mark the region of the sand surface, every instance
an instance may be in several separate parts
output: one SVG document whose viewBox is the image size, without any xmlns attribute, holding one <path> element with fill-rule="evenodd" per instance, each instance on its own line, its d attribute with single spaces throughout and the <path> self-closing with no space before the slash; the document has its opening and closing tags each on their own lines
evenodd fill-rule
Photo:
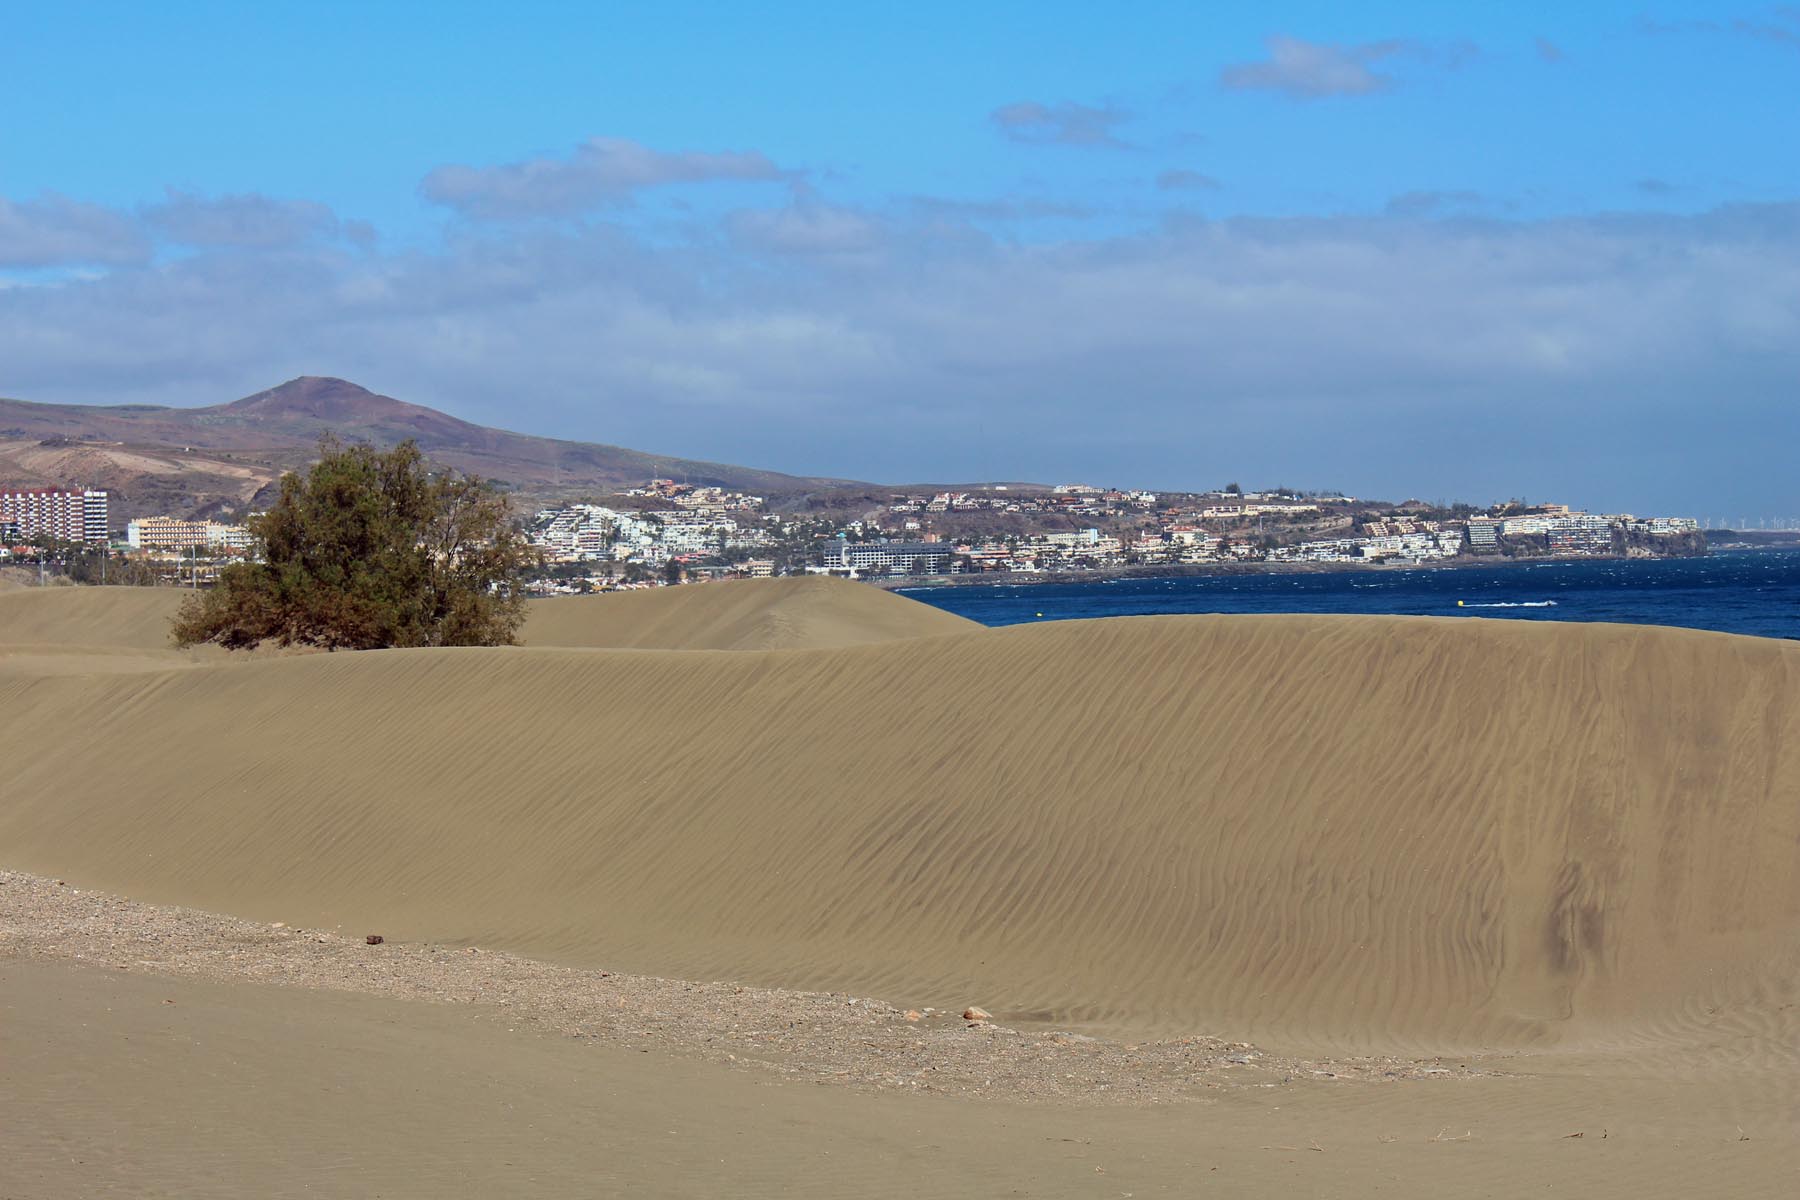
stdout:
<svg viewBox="0 0 1800 1200">
<path fill-rule="evenodd" d="M 733 581 L 577 597 L 533 600 L 520 640 L 527 646 L 734 650 L 817 649 L 981 630 L 979 623 L 875 588 L 825 576 Z"/>
<path fill-rule="evenodd" d="M 188 591 L 175 588 L 16 587 L 0 590 L 0 654 L 52 647 L 147 651 L 172 650 L 168 625 Z"/>
<path fill-rule="evenodd" d="M 503 950 L 565 968 L 864 997 L 885 1012 L 982 1004 L 1011 1037 L 1096 1036 L 1105 1045 L 1246 1045 L 1303 1073 L 1108 1116 L 1076 1087 L 890 1096 L 851 1068 L 814 1113 L 808 1085 L 745 1078 L 748 1064 L 627 1048 L 546 1028 L 510 1035 L 432 1002 L 335 996 L 220 977 L 188 981 L 207 1024 L 228 1013 L 262 1049 L 227 1061 L 268 1081 L 291 1067 L 255 1024 L 329 1022 L 351 1076 L 383 1031 L 404 1026 L 414 1055 L 368 1053 L 436 1106 L 457 1069 L 542 1097 L 535 1169 L 569 1180 L 605 1155 L 574 1133 L 578 1111 L 623 1132 L 638 1128 L 591 1094 L 600 1076 L 685 1116 L 686 1153 L 659 1158 L 643 1130 L 614 1165 L 651 1192 L 705 1193 L 700 1158 L 718 1148 L 754 1192 L 810 1179 L 819 1191 L 1001 1192 L 1016 1177 L 1035 1195 L 1181 1191 L 1214 1165 L 1235 1173 L 1212 1194 L 1514 1194 L 1552 1184 L 1606 1195 L 1683 1194 L 1730 1171 L 1728 1194 L 1780 1194 L 1800 1183 L 1800 647 L 1770 640 L 1623 626 L 1341 617 L 1146 617 L 982 631 L 887 592 L 782 580 L 556 602 L 534 610 L 526 648 L 179 660 L 151 640 L 153 591 L 52 615 L 48 596 L 0 596 L 0 865 L 133 898 L 350 935 L 378 929 L 400 950 Z M 57 994 L 88 994 L 73 957 L 19 934 L 6 960 L 8 1024 L 97 1073 L 138 1071 L 105 1017 L 77 1024 Z M 10 1081 L 62 1114 L 37 1131 L 130 1118 L 36 1057 Z M 480 1110 L 448 1110 L 430 1132 L 392 1106 L 362 1114 L 417 1155 L 468 1161 Z M 1061 1158 L 1060 1121 L 1141 1169 L 1129 1186 Z M 749 1165 L 693 1132 L 716 1099 L 719 1123 L 766 1155 Z M 1378 1057 L 1411 1064 L 1396 1082 L 1360 1083 L 1350 1065 Z M 261 1178 L 257 1154 L 225 1153 L 221 1179 Z M 107 990 L 135 988 L 147 967 L 97 970 Z M 179 1138 L 159 1169 L 182 1195 Z M 1454 1058 L 1457 1082 L 1410 1075 Z M 351 1114 L 319 1101 L 315 1130 Z M 146 1066 L 141 1096 L 175 1085 Z M 901 1154 L 903 1126 L 935 1153 Z"/>
<path fill-rule="evenodd" d="M 401 946 L 144 904 L 0 871 L 0 1115 L 8 1197 L 309 1195 L 378 1196 L 592 1195 L 1481 1196 L 1571 1192 L 1595 1196 L 1788 1196 L 1800 1175 L 1793 1070 L 1752 1070 L 1740 1056 L 1715 1053 L 1649 1068 L 1630 1054 L 1480 1054 L 1460 1063 L 1310 1063 L 1217 1044 L 1118 1044 L 936 1018 L 917 1023 L 870 999 L 619 976 L 431 945 Z"/>
<path fill-rule="evenodd" d="M 530 600 L 521 643 L 541 647 L 741 650 L 831 647 L 980 630 L 978 623 L 878 589 L 824 576 L 755 580 Z M 179 588 L 34 588 L 0 586 L 0 653 L 123 651 L 176 655 L 169 637 L 170 622 L 190 591 Z M 181 654 L 183 662 L 225 656 L 209 646 Z"/>
</svg>

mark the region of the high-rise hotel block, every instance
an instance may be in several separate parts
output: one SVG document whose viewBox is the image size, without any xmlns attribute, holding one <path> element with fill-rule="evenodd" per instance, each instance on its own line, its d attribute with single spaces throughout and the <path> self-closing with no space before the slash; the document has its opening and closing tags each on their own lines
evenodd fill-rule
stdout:
<svg viewBox="0 0 1800 1200">
<path fill-rule="evenodd" d="M 108 494 L 105 490 L 76 490 L 52 488 L 0 490 L 0 523 L 18 526 L 18 536 L 23 539 L 46 535 L 59 541 L 105 543 L 109 540 L 109 517 Z"/>
</svg>

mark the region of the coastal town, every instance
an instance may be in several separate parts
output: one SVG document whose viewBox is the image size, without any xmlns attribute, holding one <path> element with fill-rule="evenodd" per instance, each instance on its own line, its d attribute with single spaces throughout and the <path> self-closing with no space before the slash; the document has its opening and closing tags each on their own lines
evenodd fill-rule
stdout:
<svg viewBox="0 0 1800 1200">
<path fill-rule="evenodd" d="M 773 498 L 659 478 L 617 493 L 534 512 L 522 525 L 545 564 L 532 589 L 548 593 L 653 585 L 721 577 L 825 574 L 865 580 L 1203 573 L 1231 569 L 1293 570 L 1445 565 L 1462 562 L 1581 557 L 1668 557 L 1704 554 L 1707 541 L 1696 518 L 1588 513 L 1565 504 L 1512 501 L 1487 507 L 1382 502 L 1282 488 L 1249 492 L 1236 484 L 1200 493 L 1161 493 L 1070 484 L 1052 486 L 996 485 L 956 490 L 856 491 Z M 255 539 L 243 522 L 158 515 L 135 518 L 114 530 L 103 489 L 0 489 L 0 561 L 29 562 L 55 544 L 108 545 L 127 560 L 182 582 L 204 581 L 223 564 L 255 553 Z"/>
<path fill-rule="evenodd" d="M 1421 566 L 1466 561 L 1579 557 L 1660 557 L 1704 553 L 1705 539 L 1695 518 L 1586 513 L 1566 505 L 1513 502 L 1484 509 L 1410 502 L 1392 504 L 1290 490 L 1246 491 L 1234 484 L 1216 491 L 1172 494 L 1068 484 L 1045 488 L 995 484 L 981 489 L 810 497 L 800 504 L 659 479 L 604 502 L 573 504 L 538 512 L 528 527 L 547 564 L 546 590 L 573 590 L 653 579 L 812 573 L 863 579 L 1200 573 L 1239 566 L 1274 570 L 1331 567 Z"/>
</svg>

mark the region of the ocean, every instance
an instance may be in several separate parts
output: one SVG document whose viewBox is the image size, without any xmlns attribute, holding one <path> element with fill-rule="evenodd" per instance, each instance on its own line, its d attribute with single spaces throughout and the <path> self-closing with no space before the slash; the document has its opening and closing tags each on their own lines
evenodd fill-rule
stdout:
<svg viewBox="0 0 1800 1200">
<path fill-rule="evenodd" d="M 1696 559 L 1552 562 L 1486 567 L 1351 570 L 1329 572 L 1088 581 L 1068 583 L 970 585 L 904 588 L 904 594 L 991 626 L 1038 621 L 1126 615 L 1201 613 L 1361 613 L 1658 624 L 1800 640 L 1800 550 L 1720 552 Z"/>
</svg>

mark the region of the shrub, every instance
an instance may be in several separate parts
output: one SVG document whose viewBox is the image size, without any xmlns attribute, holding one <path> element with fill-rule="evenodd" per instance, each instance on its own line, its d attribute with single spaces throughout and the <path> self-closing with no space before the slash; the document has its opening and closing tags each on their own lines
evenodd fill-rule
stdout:
<svg viewBox="0 0 1800 1200">
<path fill-rule="evenodd" d="M 176 616 L 172 634 L 179 645 L 213 642 L 233 649 L 255 647 L 265 640 L 335 649 L 512 644 L 525 613 L 519 579 L 534 555 L 511 521 L 505 500 L 478 478 L 430 470 L 424 456 L 410 439 L 385 453 L 363 445 L 346 447 L 329 436 L 321 442 L 321 459 L 306 472 L 285 474 L 276 504 L 248 522 L 261 547 L 261 559 L 226 567 L 215 587 L 191 598 Z"/>
</svg>

